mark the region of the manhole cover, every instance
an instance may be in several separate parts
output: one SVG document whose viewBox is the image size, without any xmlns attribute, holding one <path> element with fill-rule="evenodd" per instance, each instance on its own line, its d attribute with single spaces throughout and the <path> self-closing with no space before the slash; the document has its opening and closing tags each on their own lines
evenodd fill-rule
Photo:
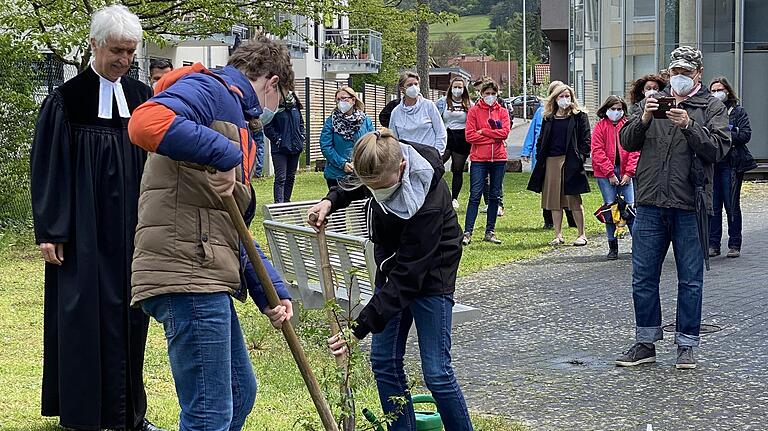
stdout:
<svg viewBox="0 0 768 431">
<path fill-rule="evenodd" d="M 722 330 L 722 327 L 712 324 L 701 324 L 700 329 L 700 335 L 704 335 L 718 332 Z M 663 326 L 662 328 L 664 332 L 669 332 L 674 333 L 676 329 L 676 323 L 671 323 Z"/>
</svg>

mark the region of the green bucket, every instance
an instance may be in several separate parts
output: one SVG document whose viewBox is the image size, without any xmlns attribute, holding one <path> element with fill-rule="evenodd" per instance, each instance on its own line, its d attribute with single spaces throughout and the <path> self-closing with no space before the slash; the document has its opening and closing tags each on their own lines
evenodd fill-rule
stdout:
<svg viewBox="0 0 768 431">
<path fill-rule="evenodd" d="M 416 418 L 416 425 L 417 431 L 443 431 L 443 426 L 439 412 L 433 411 L 421 411 L 415 408 L 417 404 L 430 404 L 437 405 L 434 399 L 431 395 L 425 394 L 412 395 L 412 399 L 414 406 Z"/>
</svg>

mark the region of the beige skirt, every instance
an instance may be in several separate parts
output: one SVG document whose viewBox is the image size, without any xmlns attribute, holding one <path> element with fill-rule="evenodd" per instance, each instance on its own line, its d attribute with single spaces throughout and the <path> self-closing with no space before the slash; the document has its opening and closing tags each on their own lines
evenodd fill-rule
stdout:
<svg viewBox="0 0 768 431">
<path fill-rule="evenodd" d="M 564 195 L 564 188 L 563 170 L 565 161 L 565 155 L 554 157 L 547 157 L 545 176 L 542 191 L 541 203 L 542 209 L 551 210 L 560 210 L 567 208 L 573 211 L 577 211 L 581 210 L 582 200 L 580 195 Z"/>
</svg>

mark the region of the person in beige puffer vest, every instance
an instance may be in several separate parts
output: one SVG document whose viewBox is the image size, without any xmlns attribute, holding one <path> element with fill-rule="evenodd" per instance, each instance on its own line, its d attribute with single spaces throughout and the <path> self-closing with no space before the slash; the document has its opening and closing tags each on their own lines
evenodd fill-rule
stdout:
<svg viewBox="0 0 768 431">
<path fill-rule="evenodd" d="M 258 118 L 263 125 L 270 121 L 285 89 L 290 90 L 294 77 L 285 47 L 263 37 L 242 44 L 234 53 L 225 68 L 213 72 L 198 64 L 170 72 L 157 83 L 154 97 L 135 110 L 128 127 L 132 142 L 150 152 L 142 179 L 132 272 L 132 303 L 163 324 L 171 366 L 181 409 L 179 429 L 240 430 L 255 401 L 256 383 L 231 296 L 245 300 L 248 291 L 260 308 L 278 329 L 293 314 L 290 298 L 277 272 L 268 265 L 282 304 L 271 309 L 248 261 L 220 196 L 233 195 L 247 223 L 253 216 L 255 204 L 251 182 L 257 149 L 247 127 Z"/>
</svg>

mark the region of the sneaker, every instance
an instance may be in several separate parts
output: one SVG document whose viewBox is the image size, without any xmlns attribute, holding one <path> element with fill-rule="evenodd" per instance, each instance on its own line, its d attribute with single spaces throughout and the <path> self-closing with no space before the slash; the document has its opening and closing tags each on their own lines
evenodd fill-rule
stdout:
<svg viewBox="0 0 768 431">
<path fill-rule="evenodd" d="M 689 346 L 678 346 L 677 351 L 677 358 L 675 366 L 676 369 L 696 369 L 696 362 L 693 351 L 693 347 Z"/>
<path fill-rule="evenodd" d="M 452 205 L 454 209 L 458 209 L 460 205 L 459 204 L 458 200 L 454 199 L 452 201 Z"/>
<path fill-rule="evenodd" d="M 498 207 L 497 214 L 498 217 L 504 216 L 504 211 L 503 207 Z"/>
<path fill-rule="evenodd" d="M 720 249 L 719 248 L 709 247 L 708 252 L 709 257 L 715 257 L 720 255 L 721 253 Z"/>
<path fill-rule="evenodd" d="M 494 244 L 500 244 L 503 242 L 497 238 L 495 234 L 496 233 L 492 231 L 486 233 L 484 239 L 485 242 L 490 242 Z"/>
<path fill-rule="evenodd" d="M 655 345 L 651 343 L 635 343 L 627 352 L 619 356 L 615 361 L 615 365 L 625 367 L 636 366 L 645 363 L 652 363 L 656 361 Z"/>
<path fill-rule="evenodd" d="M 731 248 L 726 255 L 726 257 L 731 258 L 736 258 L 740 257 L 740 250 L 738 249 Z"/>
<path fill-rule="evenodd" d="M 471 233 L 464 233 L 464 235 L 462 241 L 462 245 L 465 246 L 469 245 L 471 242 L 471 237 L 472 237 Z"/>
<path fill-rule="evenodd" d="M 481 213 L 487 213 L 488 209 L 488 205 L 485 205 L 483 209 L 481 209 Z"/>
</svg>

